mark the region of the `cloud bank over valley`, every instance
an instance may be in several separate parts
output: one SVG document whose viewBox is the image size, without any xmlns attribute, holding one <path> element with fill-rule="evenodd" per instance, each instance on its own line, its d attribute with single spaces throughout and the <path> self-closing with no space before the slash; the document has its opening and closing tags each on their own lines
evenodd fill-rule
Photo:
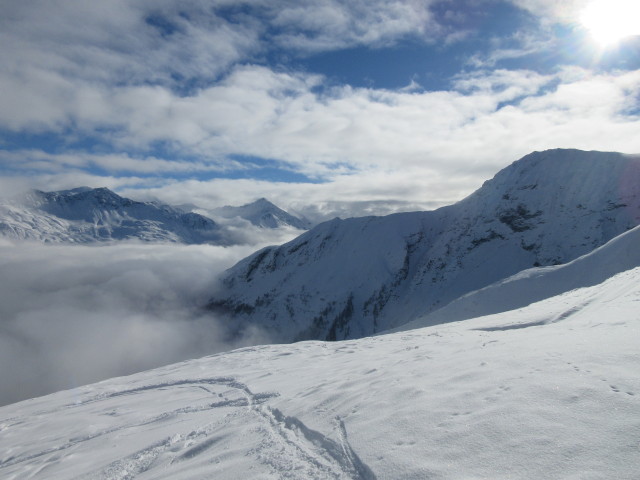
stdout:
<svg viewBox="0 0 640 480">
<path fill-rule="evenodd" d="M 269 343 L 268 335 L 257 330 L 235 332 L 201 308 L 212 294 L 219 273 L 253 251 L 255 247 L 232 247 L 125 244 L 98 247 L 30 244 L 12 244 L 4 241 L 0 247 L 0 363 L 5 366 L 0 373 L 0 405 L 107 378 L 128 374 L 161 365 L 214 353 L 249 344 Z"/>
</svg>

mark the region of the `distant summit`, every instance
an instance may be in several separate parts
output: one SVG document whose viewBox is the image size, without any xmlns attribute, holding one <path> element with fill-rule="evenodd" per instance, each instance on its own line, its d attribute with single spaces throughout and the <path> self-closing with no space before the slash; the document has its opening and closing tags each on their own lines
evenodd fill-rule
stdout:
<svg viewBox="0 0 640 480">
<path fill-rule="evenodd" d="M 213 210 L 218 215 L 225 218 L 241 217 L 257 227 L 273 229 L 287 227 L 292 227 L 301 230 L 306 230 L 310 228 L 311 224 L 307 220 L 296 217 L 281 209 L 265 198 L 261 198 L 253 202 L 242 206 L 235 207 L 233 206 L 226 206 Z"/>
<path fill-rule="evenodd" d="M 0 205 L 0 234 L 11 239 L 22 240 L 35 240 L 54 243 L 88 243 L 135 239 L 150 242 L 172 242 L 190 244 L 211 243 L 222 244 L 226 243 L 220 227 L 211 219 L 195 213 L 188 213 L 168 205 L 140 202 L 123 197 L 106 188 L 79 187 L 74 189 L 48 192 L 34 190 L 27 194 L 22 202 L 11 202 Z"/>
</svg>

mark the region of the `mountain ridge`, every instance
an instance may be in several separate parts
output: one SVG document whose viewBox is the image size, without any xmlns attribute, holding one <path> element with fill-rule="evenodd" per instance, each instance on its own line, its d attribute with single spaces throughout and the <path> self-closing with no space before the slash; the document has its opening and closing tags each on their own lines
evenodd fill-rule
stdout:
<svg viewBox="0 0 640 480">
<path fill-rule="evenodd" d="M 640 267 L 640 225 L 615 237 L 600 247 L 566 264 L 543 267 L 536 267 L 519 272 L 512 276 L 462 296 L 439 309 L 399 327 L 399 331 L 458 321 L 510 311 L 580 288 L 587 288 L 599 284 L 616 275 L 633 268 Z"/>
<path fill-rule="evenodd" d="M 214 242 L 225 243 L 224 235 L 217 223 L 204 216 L 174 208 L 168 205 L 140 202 L 123 197 L 105 187 L 96 188 L 80 187 L 72 189 L 48 192 L 33 190 L 26 194 L 23 200 L 10 202 L 0 206 L 0 232 L 6 237 L 18 240 L 36 240 L 51 243 L 88 243 L 135 239 L 150 242 L 169 242 L 191 244 Z"/>
<path fill-rule="evenodd" d="M 299 218 L 290 214 L 277 206 L 265 198 L 261 197 L 253 202 L 240 206 L 230 206 L 228 205 L 214 209 L 212 212 L 225 218 L 239 217 L 248 221 L 255 226 L 263 228 L 272 228 L 292 227 L 299 230 L 305 230 L 309 229 L 311 225 L 309 221 L 303 218 Z"/>
<path fill-rule="evenodd" d="M 282 340 L 357 338 L 393 328 L 439 308 L 465 294 L 499 281 L 527 268 L 565 263 L 589 252 L 640 223 L 640 157 L 615 153 L 557 149 L 529 154 L 499 172 L 479 189 L 458 203 L 428 212 L 399 213 L 383 217 L 365 217 L 325 222 L 290 242 L 278 247 L 268 247 L 241 261 L 226 273 L 221 289 L 214 294 L 209 308 L 226 315 L 239 326 L 254 323 L 277 333 Z"/>
</svg>

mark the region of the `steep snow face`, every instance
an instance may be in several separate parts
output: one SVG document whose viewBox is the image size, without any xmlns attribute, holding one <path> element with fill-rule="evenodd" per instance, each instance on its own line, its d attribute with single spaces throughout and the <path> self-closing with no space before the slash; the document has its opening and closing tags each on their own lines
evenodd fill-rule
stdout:
<svg viewBox="0 0 640 480">
<path fill-rule="evenodd" d="M 75 189 L 53 192 L 32 191 L 24 202 L 7 204 L 0 206 L 0 233 L 10 238 L 37 240 L 56 243 L 60 242 L 85 243 L 127 239 L 162 242 L 177 242 L 190 244 L 211 242 L 216 243 L 223 241 L 218 225 L 212 219 L 193 213 L 187 213 L 169 206 L 138 202 L 121 197 L 108 189 L 83 187 Z"/>
<path fill-rule="evenodd" d="M 559 295 L 574 289 L 596 285 L 617 274 L 632 268 L 640 267 L 640 226 L 616 237 L 595 250 L 566 264 L 546 267 L 539 267 L 525 270 L 489 286 L 462 296 L 442 308 L 402 326 L 398 330 L 406 330 L 493 314 L 521 308 L 544 299 Z"/>
<path fill-rule="evenodd" d="M 239 217 L 247 220 L 254 225 L 263 228 L 268 228 L 273 229 L 285 227 L 292 227 L 301 230 L 307 230 L 310 226 L 309 222 L 303 219 L 298 218 L 281 209 L 266 199 L 261 198 L 252 203 L 237 207 L 227 206 L 216 209 L 215 213 L 223 217 L 228 218 Z"/>
<path fill-rule="evenodd" d="M 563 264 L 589 252 L 616 236 L 640 224 L 640 157 L 614 153 L 552 150 L 528 155 L 503 170 L 471 196 L 454 205 L 431 212 L 402 213 L 383 217 L 370 217 L 326 222 L 285 245 L 265 249 L 244 260 L 228 271 L 223 289 L 215 294 L 211 304 L 212 309 L 231 315 L 239 324 L 257 322 L 284 340 L 357 338 L 398 326 L 441 307 L 462 295 L 489 285 L 530 267 Z"/>
<path fill-rule="evenodd" d="M 640 270 L 636 267 L 591 288 L 575 290 L 516 311 L 434 327 L 343 342 L 301 342 L 296 344 L 251 347 L 95 384 L 0 408 L 0 477 L 8 479 L 223 479 L 432 479 L 453 480 L 482 479 L 600 479 L 637 480 L 640 467 L 638 448 L 640 377 L 638 302 L 640 298 Z"/>
</svg>

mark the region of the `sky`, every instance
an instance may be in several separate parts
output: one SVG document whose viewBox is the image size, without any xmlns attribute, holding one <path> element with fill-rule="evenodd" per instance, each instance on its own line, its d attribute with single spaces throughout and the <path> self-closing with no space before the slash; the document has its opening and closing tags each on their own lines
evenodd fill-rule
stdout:
<svg viewBox="0 0 640 480">
<path fill-rule="evenodd" d="M 52 190 L 82 186 L 107 187 L 130 197 L 212 208 L 223 205 L 240 205 L 264 196 L 283 208 L 317 219 L 433 208 L 462 199 L 503 167 L 532 151 L 559 147 L 640 153 L 640 28 L 632 21 L 640 16 L 637 0 L 312 0 L 112 0 L 106 3 L 83 0 L 2 0 L 0 8 L 0 188 L 5 193 L 26 188 Z"/>
</svg>

